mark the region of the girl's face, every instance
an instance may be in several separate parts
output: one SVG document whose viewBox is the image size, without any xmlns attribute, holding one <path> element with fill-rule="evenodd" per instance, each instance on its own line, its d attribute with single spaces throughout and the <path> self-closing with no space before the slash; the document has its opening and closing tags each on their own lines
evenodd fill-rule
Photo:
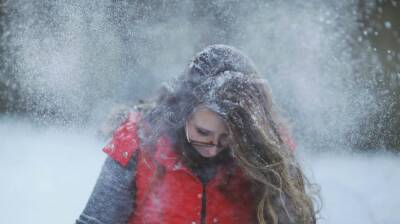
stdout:
<svg viewBox="0 0 400 224">
<path fill-rule="evenodd" d="M 185 132 L 186 130 L 186 137 L 188 141 L 196 150 L 202 157 L 210 158 L 215 156 L 224 149 L 228 147 L 228 130 L 226 125 L 223 119 L 216 113 L 204 106 L 200 105 L 193 111 L 186 123 Z"/>
</svg>

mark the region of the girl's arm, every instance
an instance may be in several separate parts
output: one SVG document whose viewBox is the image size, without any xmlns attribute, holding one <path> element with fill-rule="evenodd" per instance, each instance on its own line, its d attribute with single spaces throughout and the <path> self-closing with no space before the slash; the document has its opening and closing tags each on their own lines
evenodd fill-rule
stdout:
<svg viewBox="0 0 400 224">
<path fill-rule="evenodd" d="M 134 180 L 136 168 L 136 157 L 135 155 L 131 157 L 127 166 L 123 166 L 112 158 L 111 157 L 107 157 L 103 165 L 102 169 L 92 193 L 82 213 L 76 221 L 76 224 L 127 224 L 130 216 L 133 212 L 134 199 L 135 193 L 135 182 Z"/>
</svg>

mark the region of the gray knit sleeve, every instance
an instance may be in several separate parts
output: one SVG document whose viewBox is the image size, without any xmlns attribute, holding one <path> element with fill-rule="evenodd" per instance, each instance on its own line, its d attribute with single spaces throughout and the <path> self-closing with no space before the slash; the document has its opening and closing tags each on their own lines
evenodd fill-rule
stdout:
<svg viewBox="0 0 400 224">
<path fill-rule="evenodd" d="M 126 167 L 121 166 L 118 162 L 109 157 L 107 157 L 104 163 L 99 177 L 98 178 L 92 193 L 83 211 L 76 222 L 76 224 L 127 224 L 130 216 L 133 212 L 133 207 L 135 195 L 135 183 L 134 179 L 136 170 L 136 155 L 133 155 Z"/>
</svg>

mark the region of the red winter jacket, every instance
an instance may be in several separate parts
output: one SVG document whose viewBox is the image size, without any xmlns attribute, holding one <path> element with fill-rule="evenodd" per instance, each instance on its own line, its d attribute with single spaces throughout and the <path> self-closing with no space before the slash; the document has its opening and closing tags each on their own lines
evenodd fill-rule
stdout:
<svg viewBox="0 0 400 224">
<path fill-rule="evenodd" d="M 114 139 L 102 150 L 125 167 L 132 156 L 136 154 L 137 164 L 135 180 L 136 192 L 134 211 L 129 220 L 129 224 L 191 224 L 212 223 L 231 224 L 235 223 L 246 224 L 255 223 L 255 210 L 252 201 L 249 182 L 238 167 L 234 167 L 227 189 L 222 190 L 220 186 L 227 174 L 227 168 L 220 167 L 216 174 L 207 184 L 203 184 L 193 173 L 190 169 L 182 164 L 168 136 L 160 137 L 157 141 L 155 151 L 139 148 L 140 140 L 138 136 L 136 122 L 139 117 L 137 115 L 132 117 L 114 133 Z M 165 172 L 158 176 L 157 167 L 162 167 Z M 205 216 L 201 214 L 203 206 L 205 210 Z"/>
</svg>

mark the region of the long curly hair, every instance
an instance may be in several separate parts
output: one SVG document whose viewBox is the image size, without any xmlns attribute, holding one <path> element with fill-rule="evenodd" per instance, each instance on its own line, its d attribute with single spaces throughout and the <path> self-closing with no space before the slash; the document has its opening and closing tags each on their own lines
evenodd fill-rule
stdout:
<svg viewBox="0 0 400 224">
<path fill-rule="evenodd" d="M 205 105 L 223 118 L 227 124 L 229 130 L 231 143 L 230 148 L 237 163 L 251 181 L 255 195 L 256 219 L 260 224 L 271 223 L 275 224 L 286 223 L 316 223 L 316 218 L 313 200 L 318 195 L 316 191 L 312 194 L 313 185 L 308 181 L 284 138 L 282 129 L 285 129 L 285 124 L 272 100 L 272 95 L 267 82 L 260 77 L 252 60 L 235 48 L 224 45 L 212 45 L 197 54 L 184 71 L 170 86 L 165 86 L 156 102 L 143 116 L 143 121 L 151 127 L 152 132 L 146 135 L 144 144 L 152 142 L 161 135 L 167 133 L 174 139 L 179 139 L 180 131 L 194 108 L 201 104 Z"/>
</svg>

